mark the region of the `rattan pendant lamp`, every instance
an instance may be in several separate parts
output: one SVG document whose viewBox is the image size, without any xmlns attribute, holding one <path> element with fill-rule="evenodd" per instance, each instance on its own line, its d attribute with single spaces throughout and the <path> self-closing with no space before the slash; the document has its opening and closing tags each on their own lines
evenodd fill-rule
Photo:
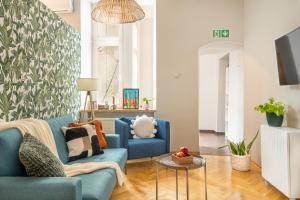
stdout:
<svg viewBox="0 0 300 200">
<path fill-rule="evenodd" d="M 100 0 L 95 7 L 92 12 L 92 19 L 95 21 L 107 24 L 119 24 L 137 22 L 135 21 L 142 20 L 145 16 L 145 14 L 143 10 L 139 4 L 134 0 Z"/>
</svg>

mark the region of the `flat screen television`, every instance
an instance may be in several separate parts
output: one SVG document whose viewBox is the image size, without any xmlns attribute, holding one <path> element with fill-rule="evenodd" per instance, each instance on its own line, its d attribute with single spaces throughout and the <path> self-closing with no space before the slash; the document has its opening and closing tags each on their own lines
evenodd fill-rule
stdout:
<svg viewBox="0 0 300 200">
<path fill-rule="evenodd" d="M 295 30 L 281 37 L 275 41 L 278 68 L 279 78 L 280 85 L 296 85 L 300 84 L 300 27 Z"/>
</svg>

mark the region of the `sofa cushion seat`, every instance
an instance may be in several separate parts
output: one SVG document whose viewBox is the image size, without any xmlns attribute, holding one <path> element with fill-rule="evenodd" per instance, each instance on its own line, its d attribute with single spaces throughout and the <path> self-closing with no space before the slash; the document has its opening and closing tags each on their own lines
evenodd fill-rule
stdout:
<svg viewBox="0 0 300 200">
<path fill-rule="evenodd" d="M 115 173 L 111 173 L 111 169 L 102 169 L 104 170 L 99 170 L 95 172 L 88 174 L 84 174 L 76 176 L 77 177 L 81 179 L 82 185 L 82 194 L 83 200 L 108 200 L 110 197 L 112 193 L 117 181 Z"/>
<path fill-rule="evenodd" d="M 117 180 L 115 171 L 112 169 L 101 169 L 89 174 L 84 174 L 76 176 L 80 178 L 82 182 L 82 190 L 83 200 L 107 200 L 109 199 L 116 184 Z M 125 167 L 127 159 L 127 149 L 104 149 L 104 154 L 90 157 L 74 161 L 67 163 L 68 164 L 80 163 L 93 162 L 100 162 L 111 161 L 115 162 L 119 164 L 121 168 Z"/>
<path fill-rule="evenodd" d="M 157 138 L 147 138 L 145 139 L 129 139 L 128 142 L 128 149 L 129 159 L 134 159 L 144 157 L 158 156 L 164 154 L 166 151 L 166 144 L 165 140 Z M 148 150 L 151 149 L 151 151 Z"/>
</svg>

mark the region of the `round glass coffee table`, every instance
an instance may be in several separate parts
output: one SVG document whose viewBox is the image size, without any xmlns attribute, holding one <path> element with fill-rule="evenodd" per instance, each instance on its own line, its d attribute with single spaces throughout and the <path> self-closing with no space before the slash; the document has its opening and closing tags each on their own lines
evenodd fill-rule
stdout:
<svg viewBox="0 0 300 200">
<path fill-rule="evenodd" d="M 171 154 L 167 154 L 169 155 L 164 155 L 159 158 L 156 162 L 156 200 L 158 200 L 158 192 L 159 172 L 159 166 L 163 166 L 168 168 L 173 169 L 176 171 L 176 200 L 178 200 L 178 170 L 184 170 L 186 173 L 186 190 L 187 200 L 189 200 L 189 170 L 198 169 L 202 167 L 204 168 L 204 172 L 205 190 L 205 200 L 207 200 L 207 186 L 206 167 L 206 159 L 201 156 L 194 156 L 193 159 L 193 163 L 191 164 L 181 165 L 177 164 L 173 161 L 172 160 Z"/>
</svg>

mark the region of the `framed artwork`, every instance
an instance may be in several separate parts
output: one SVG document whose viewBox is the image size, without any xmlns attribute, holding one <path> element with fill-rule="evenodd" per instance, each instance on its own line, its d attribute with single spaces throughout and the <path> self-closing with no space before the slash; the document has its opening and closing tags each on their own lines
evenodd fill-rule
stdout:
<svg viewBox="0 0 300 200">
<path fill-rule="evenodd" d="M 124 88 L 123 91 L 123 109 L 139 109 L 139 89 L 133 88 Z"/>
</svg>

